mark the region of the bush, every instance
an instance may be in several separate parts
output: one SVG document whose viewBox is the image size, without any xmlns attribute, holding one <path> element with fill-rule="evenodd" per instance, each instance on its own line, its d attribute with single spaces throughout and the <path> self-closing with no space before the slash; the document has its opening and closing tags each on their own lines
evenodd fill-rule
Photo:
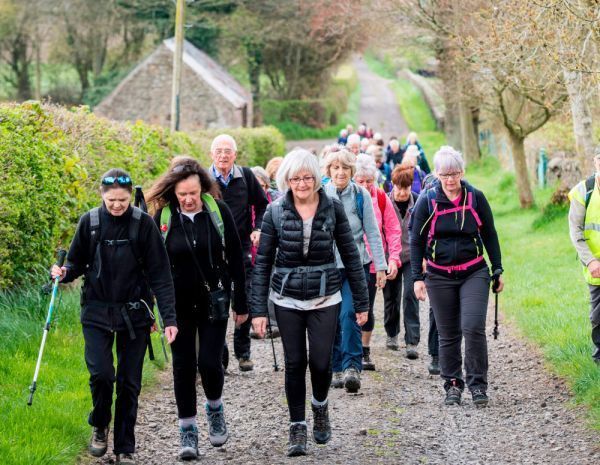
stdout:
<svg viewBox="0 0 600 465">
<path fill-rule="evenodd" d="M 52 263 L 55 246 L 60 245 L 67 248 L 80 215 L 99 203 L 98 186 L 101 175 L 111 167 L 121 167 L 129 172 L 134 182 L 146 187 L 166 169 L 172 156 L 183 154 L 192 155 L 208 166 L 210 142 L 218 130 L 196 133 L 192 136 L 181 132 L 173 133 L 165 129 L 138 122 L 134 124 L 114 122 L 92 115 L 87 107 L 76 108 L 71 111 L 60 107 L 30 102 L 20 105 L 12 104 L 0 105 L 0 168 L 2 175 L 0 186 L 0 289 L 24 283 L 31 273 Z M 226 130 L 238 140 L 240 164 L 264 164 L 270 157 L 284 153 L 284 139 L 275 128 Z"/>
</svg>

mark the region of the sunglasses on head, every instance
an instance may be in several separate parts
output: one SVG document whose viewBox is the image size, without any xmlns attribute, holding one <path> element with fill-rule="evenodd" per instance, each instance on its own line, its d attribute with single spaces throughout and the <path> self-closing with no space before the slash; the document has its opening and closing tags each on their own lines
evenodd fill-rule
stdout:
<svg viewBox="0 0 600 465">
<path fill-rule="evenodd" d="M 108 185 L 106 186 L 112 185 L 116 183 L 121 186 L 130 186 L 132 185 L 132 181 L 130 177 L 128 176 L 120 176 L 116 177 L 112 176 L 107 176 L 102 179 L 102 185 Z"/>
<path fill-rule="evenodd" d="M 194 168 L 192 165 L 188 163 L 184 163 L 176 166 L 172 169 L 172 173 L 190 172 L 194 172 Z"/>
</svg>

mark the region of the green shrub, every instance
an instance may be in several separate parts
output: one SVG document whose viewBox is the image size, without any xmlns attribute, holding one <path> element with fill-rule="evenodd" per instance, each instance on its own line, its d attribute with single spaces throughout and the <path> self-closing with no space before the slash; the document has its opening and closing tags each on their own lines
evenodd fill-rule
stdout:
<svg viewBox="0 0 600 465">
<path fill-rule="evenodd" d="M 47 267 L 52 262 L 56 245 L 67 247 L 80 215 L 99 203 L 98 185 L 101 175 L 111 167 L 120 167 L 128 171 L 135 183 L 148 187 L 152 180 L 165 171 L 172 157 L 181 154 L 192 155 L 208 166 L 210 142 L 221 130 L 202 131 L 191 135 L 180 132 L 174 133 L 162 128 L 141 123 L 119 123 L 100 118 L 90 113 L 88 107 L 78 107 L 71 111 L 57 106 L 28 102 L 21 105 L 12 104 L 0 105 L 0 289 L 24 283 L 32 272 Z M 284 153 L 284 139 L 276 128 L 264 128 L 227 130 L 239 143 L 239 163 L 248 165 L 265 164 L 268 159 Z"/>
</svg>

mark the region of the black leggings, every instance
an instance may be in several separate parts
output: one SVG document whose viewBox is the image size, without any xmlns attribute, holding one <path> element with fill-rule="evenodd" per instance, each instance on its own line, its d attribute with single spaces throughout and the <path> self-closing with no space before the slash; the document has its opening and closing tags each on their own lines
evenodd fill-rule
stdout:
<svg viewBox="0 0 600 465">
<path fill-rule="evenodd" d="M 331 365 L 333 347 L 340 304 L 315 310 L 295 310 L 275 305 L 275 310 L 283 345 L 285 357 L 285 388 L 291 422 L 305 421 L 306 381 L 306 366 L 310 367 L 312 390 L 314 398 L 320 402 L 326 400 L 332 376 Z M 308 348 L 309 352 L 307 358 L 306 336 L 308 332 Z"/>
<path fill-rule="evenodd" d="M 369 296 L 369 305 L 368 318 L 366 323 L 362 326 L 361 330 L 365 332 L 369 332 L 373 331 L 375 325 L 374 306 L 377 291 L 376 282 L 376 273 L 366 272 L 367 280 L 367 284 Z"/>
<path fill-rule="evenodd" d="M 178 315 L 178 334 L 172 345 L 174 389 L 179 418 L 188 418 L 197 415 L 196 376 L 200 372 L 203 388 L 207 399 L 216 400 L 221 398 L 224 382 L 224 375 L 222 363 L 222 357 L 227 325 L 227 321 L 209 322 L 206 314 L 191 313 L 191 310 L 182 316 Z M 196 350 L 196 335 L 199 335 L 199 346 Z"/>
</svg>

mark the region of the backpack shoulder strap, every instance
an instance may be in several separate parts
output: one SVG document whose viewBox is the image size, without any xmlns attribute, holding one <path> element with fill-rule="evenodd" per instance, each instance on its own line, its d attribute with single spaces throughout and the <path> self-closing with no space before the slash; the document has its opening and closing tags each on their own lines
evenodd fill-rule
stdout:
<svg viewBox="0 0 600 465">
<path fill-rule="evenodd" d="M 161 212 L 160 221 L 160 231 L 164 242 L 166 243 L 167 237 L 171 227 L 171 210 L 168 204 L 163 207 Z"/>
<path fill-rule="evenodd" d="M 378 204 L 382 217 L 385 211 L 386 207 L 386 196 L 385 192 L 381 189 L 379 188 L 378 187 L 376 191 L 377 195 Z"/>
<path fill-rule="evenodd" d="M 353 183 L 353 188 L 355 193 L 355 197 L 357 213 L 362 224 L 363 221 L 364 207 L 364 197 L 362 189 L 357 184 Z"/>
<path fill-rule="evenodd" d="M 90 210 L 90 246 L 89 257 L 90 261 L 93 261 L 97 245 L 99 244 L 100 238 L 100 209 L 101 208 L 97 207 Z"/>
<path fill-rule="evenodd" d="M 129 225 L 129 238 L 130 244 L 138 265 L 143 266 L 143 261 L 141 253 L 139 247 L 139 234 L 142 215 L 143 213 L 141 209 L 137 207 L 132 207 L 133 209 L 132 216 Z"/>
<path fill-rule="evenodd" d="M 435 204 L 436 190 L 435 186 L 428 189 L 425 192 L 427 199 L 428 207 L 430 216 L 433 212 L 434 206 Z"/>
<path fill-rule="evenodd" d="M 585 209 L 587 210 L 588 207 L 591 199 L 592 194 L 595 188 L 595 175 L 592 175 L 585 180 L 585 191 L 586 189 L 585 198 Z"/>
<path fill-rule="evenodd" d="M 213 197 L 210 194 L 204 193 L 201 196 L 203 204 L 207 207 L 209 214 L 211 220 L 220 237 L 224 249 L 225 246 L 224 231 L 224 224 L 222 219 L 222 215 L 218 205 Z"/>
</svg>

